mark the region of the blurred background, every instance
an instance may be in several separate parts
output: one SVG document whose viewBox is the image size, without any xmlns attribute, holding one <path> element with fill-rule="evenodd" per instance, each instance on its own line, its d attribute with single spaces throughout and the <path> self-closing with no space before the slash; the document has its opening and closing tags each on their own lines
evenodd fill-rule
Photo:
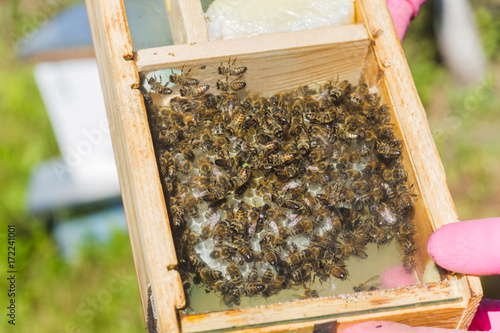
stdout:
<svg viewBox="0 0 500 333">
<path fill-rule="evenodd" d="M 43 83 L 54 82 L 67 92 L 82 89 L 94 79 L 71 80 L 66 69 L 37 66 L 37 61 L 20 56 L 31 50 L 23 43 L 37 28 L 50 26 L 47 22 L 69 6 L 83 2 L 74 0 L 5 0 L 0 2 L 0 52 L 2 59 L 0 66 L 0 197 L 1 244 L 5 244 L 7 225 L 16 225 L 17 310 L 16 331 L 21 332 L 139 332 L 145 329 L 132 255 L 115 175 L 104 167 L 110 146 L 94 132 L 89 132 L 87 139 L 99 141 L 99 149 L 94 149 L 85 163 L 101 171 L 108 183 L 71 166 L 71 151 L 64 150 L 65 125 L 53 110 L 66 105 L 52 92 L 44 91 Z M 426 3 L 410 26 L 403 45 L 419 94 L 427 112 L 430 124 L 448 179 L 449 186 L 461 220 L 500 216 L 500 88 L 498 84 L 500 73 L 500 4 L 495 0 L 471 0 L 472 10 L 488 65 L 486 73 L 472 85 L 464 86 L 458 83 L 463 82 L 444 60 L 443 51 L 439 49 L 435 31 L 438 8 L 431 3 Z M 486 298 L 500 298 L 500 278 L 483 278 Z M 97 112 L 91 103 L 83 105 L 74 101 L 70 107 L 79 112 Z M 90 127 L 106 133 L 105 124 L 98 123 Z M 7 257 L 7 246 L 1 246 L 1 258 Z M 81 56 L 91 55 L 91 51 L 79 50 Z M 6 320 L 1 320 L 0 327 L 7 327 Z M 99 85 L 93 85 L 87 89 L 100 89 Z M 92 69 L 88 69 L 89 76 L 95 75 Z"/>
</svg>

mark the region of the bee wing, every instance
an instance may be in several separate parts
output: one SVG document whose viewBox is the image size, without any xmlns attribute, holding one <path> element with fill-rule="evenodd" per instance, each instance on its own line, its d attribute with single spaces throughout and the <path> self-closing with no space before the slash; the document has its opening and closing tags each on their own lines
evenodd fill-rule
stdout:
<svg viewBox="0 0 500 333">
<path fill-rule="evenodd" d="M 221 216 L 217 213 L 216 213 L 209 218 L 206 223 L 211 227 L 209 228 L 213 230 L 216 225 L 217 225 L 221 218 Z"/>
<path fill-rule="evenodd" d="M 276 221 L 272 220 L 269 223 L 269 225 L 271 229 L 277 237 L 278 235 L 279 237 L 279 229 L 277 224 Z"/>
</svg>

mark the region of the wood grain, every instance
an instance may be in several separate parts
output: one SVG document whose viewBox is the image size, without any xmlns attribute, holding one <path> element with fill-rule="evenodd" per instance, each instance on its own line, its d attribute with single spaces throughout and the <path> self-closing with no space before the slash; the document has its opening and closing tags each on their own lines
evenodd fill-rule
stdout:
<svg viewBox="0 0 500 333">
<path fill-rule="evenodd" d="M 208 34 L 202 9 L 200 0 L 166 0 L 167 10 L 174 44 L 188 44 L 199 43 L 208 41 Z"/>
<path fill-rule="evenodd" d="M 146 315 L 147 297 L 147 284 L 151 283 L 159 317 L 161 331 L 175 332 L 179 330 L 176 314 L 176 308 L 185 306 L 179 272 L 167 269 L 176 266 L 177 262 L 161 187 L 144 105 L 141 93 L 131 87 L 138 87 L 139 76 L 135 62 L 129 60 L 133 52 L 123 2 L 118 0 L 100 1 L 86 1 L 98 65 L 103 86 L 106 106 L 117 164 L 122 194 L 139 284 L 144 314 Z"/>
</svg>

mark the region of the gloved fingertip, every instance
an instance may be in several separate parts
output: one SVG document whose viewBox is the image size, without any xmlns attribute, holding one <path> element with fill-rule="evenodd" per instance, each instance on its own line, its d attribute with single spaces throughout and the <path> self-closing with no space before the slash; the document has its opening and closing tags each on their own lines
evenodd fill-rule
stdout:
<svg viewBox="0 0 500 333">
<path fill-rule="evenodd" d="M 416 282 L 413 275 L 409 272 L 401 265 L 396 265 L 398 266 L 393 266 L 385 270 L 381 278 L 381 283 L 384 288 L 396 288 L 414 285 L 416 284 Z"/>
<path fill-rule="evenodd" d="M 469 327 L 469 331 L 500 331 L 500 300 L 495 300 L 483 299 L 480 303 L 479 307 Z"/>
<path fill-rule="evenodd" d="M 414 10 L 413 6 L 409 3 L 405 1 L 393 0 L 387 0 L 387 3 L 389 11 L 393 20 L 394 25 L 400 41 L 402 40 L 406 32 L 411 19 L 414 14 Z"/>
<path fill-rule="evenodd" d="M 448 270 L 465 274 L 480 275 L 500 274 L 500 242 L 497 241 L 500 234 L 500 218 L 486 218 L 488 219 L 472 220 L 459 222 L 448 224 L 443 226 L 433 233 L 429 239 L 427 248 L 429 256 L 440 266 Z"/>
</svg>

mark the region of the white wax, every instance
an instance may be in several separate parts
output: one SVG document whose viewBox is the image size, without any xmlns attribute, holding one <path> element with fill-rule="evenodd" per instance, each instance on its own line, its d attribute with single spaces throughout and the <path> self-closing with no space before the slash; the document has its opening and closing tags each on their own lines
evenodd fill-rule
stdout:
<svg viewBox="0 0 500 333">
<path fill-rule="evenodd" d="M 208 9 L 205 15 L 210 40 L 216 40 L 232 38 L 247 37 L 265 33 L 271 33 L 312 29 L 329 26 L 336 26 L 354 23 L 354 5 L 353 0 L 313 0 L 309 1 L 301 0 L 215 0 Z"/>
</svg>

